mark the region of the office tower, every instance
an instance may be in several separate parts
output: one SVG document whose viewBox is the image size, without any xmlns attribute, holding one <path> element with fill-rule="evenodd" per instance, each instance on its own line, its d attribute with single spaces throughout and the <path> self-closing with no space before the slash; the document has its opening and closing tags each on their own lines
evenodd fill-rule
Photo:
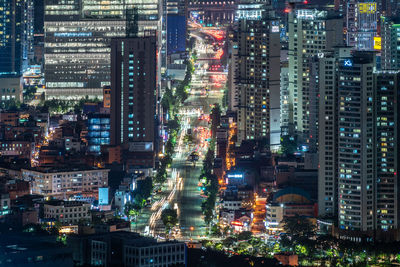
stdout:
<svg viewBox="0 0 400 267">
<path fill-rule="evenodd" d="M 357 231 L 369 231 L 374 230 L 375 216 L 374 218 L 375 206 L 374 199 L 375 195 L 374 154 L 375 154 L 373 97 L 374 93 L 373 72 L 375 65 L 375 56 L 373 52 L 357 52 L 351 58 L 339 60 L 338 75 L 338 139 L 337 143 L 338 149 L 338 199 L 339 229 Z"/>
<path fill-rule="evenodd" d="M 400 18 L 390 18 L 382 17 L 381 30 L 382 43 L 381 58 L 381 68 L 384 70 L 396 70 L 400 69 L 400 38 L 399 40 L 400 32 Z"/>
<path fill-rule="evenodd" d="M 155 35 L 150 37 L 124 38 L 113 39 L 111 45 L 111 134 L 111 145 L 128 144 L 130 151 L 154 151 L 155 142 L 156 122 L 157 77 L 157 64 L 156 57 L 157 43 Z"/>
<path fill-rule="evenodd" d="M 32 0 L 1 0 L 0 5 L 0 76 L 20 75 L 27 67 L 29 62 L 29 57 L 33 55 L 33 4 Z"/>
<path fill-rule="evenodd" d="M 271 19 L 251 20 L 243 19 L 239 21 L 237 36 L 238 50 L 236 62 L 237 63 L 235 79 L 237 88 L 239 92 L 238 129 L 238 140 L 266 138 L 269 139 L 271 144 L 279 144 L 280 129 L 279 125 L 280 117 L 279 109 L 280 101 L 280 67 L 280 52 L 279 21 Z M 278 129 L 271 129 L 271 120 L 276 121 L 275 125 Z M 275 134 L 275 137 L 270 136 L 271 132 Z"/>
<path fill-rule="evenodd" d="M 346 23 L 347 34 L 346 38 L 348 46 L 352 46 L 359 50 L 374 50 L 374 38 L 377 34 L 377 17 L 378 19 L 377 3 L 372 1 L 367 2 L 363 2 L 355 0 L 350 0 L 347 4 L 347 10 L 346 14 L 347 18 Z"/>
<path fill-rule="evenodd" d="M 383 71 L 374 73 L 376 92 L 375 100 L 376 128 L 376 137 L 373 139 L 376 140 L 376 174 L 376 226 L 377 230 L 388 231 L 394 230 L 399 228 L 399 217 L 400 185 L 398 180 L 399 156 L 399 146 L 398 142 L 400 129 L 399 125 L 400 103 L 400 96 L 399 92 L 400 86 L 400 71 Z"/>
<path fill-rule="evenodd" d="M 326 52 L 318 58 L 318 85 L 320 97 L 319 96 L 318 133 L 318 152 L 319 157 L 318 180 L 318 214 L 322 217 L 334 217 L 337 213 L 337 199 L 338 195 L 337 178 L 337 143 L 338 139 L 337 130 L 337 117 L 338 113 L 337 106 L 338 99 L 337 80 L 337 75 L 339 61 L 345 59 L 350 58 L 350 53 L 351 47 L 339 47 L 332 51 Z"/>
<path fill-rule="evenodd" d="M 186 17 L 181 15 L 167 15 L 167 54 L 169 55 L 177 53 L 181 53 L 186 52 Z"/>
<path fill-rule="evenodd" d="M 185 16 L 186 12 L 186 0 L 166 0 L 166 11 L 167 15 L 176 15 Z"/>
<path fill-rule="evenodd" d="M 125 1 L 121 0 L 111 1 L 89 0 L 69 0 L 67 6 L 64 0 L 45 0 L 45 66 L 46 88 L 46 98 L 75 99 L 86 96 L 102 98 L 103 86 L 110 85 L 110 44 L 112 38 L 123 37 L 136 31 L 138 36 L 144 36 L 148 31 L 161 32 L 161 7 L 160 0 L 142 1 Z"/>
<path fill-rule="evenodd" d="M 37 64 L 42 66 L 43 68 L 44 48 L 44 0 L 38 0 L 34 1 L 34 26 L 33 47 L 33 64 Z"/>
<path fill-rule="evenodd" d="M 283 111 L 289 115 L 289 123 L 280 126 L 287 129 L 288 135 L 297 135 L 299 142 L 307 145 L 310 139 L 310 124 L 309 120 L 310 106 L 310 97 L 315 97 L 315 95 L 310 95 L 310 65 L 309 61 L 312 57 L 343 43 L 342 18 L 335 13 L 329 13 L 326 11 L 302 9 L 299 9 L 289 12 L 289 36 L 294 37 L 289 39 L 289 87 L 288 110 Z"/>
</svg>

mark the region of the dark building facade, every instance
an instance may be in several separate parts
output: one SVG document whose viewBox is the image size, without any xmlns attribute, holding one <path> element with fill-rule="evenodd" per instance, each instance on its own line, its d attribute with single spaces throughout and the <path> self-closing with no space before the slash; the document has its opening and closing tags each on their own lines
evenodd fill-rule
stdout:
<svg viewBox="0 0 400 267">
<path fill-rule="evenodd" d="M 139 38 L 117 38 L 112 41 L 111 70 L 111 145 L 129 144 L 129 151 L 154 151 L 156 126 L 156 100 L 158 96 L 157 83 L 157 68 L 156 37 L 151 36 Z"/>
<path fill-rule="evenodd" d="M 31 0 L 0 0 L 0 5 L 3 9 L 0 9 L 0 76 L 20 75 L 23 70 L 27 67 L 29 53 L 32 52 L 33 30 L 33 4 Z"/>
<path fill-rule="evenodd" d="M 176 53 L 186 52 L 186 18 L 185 16 L 175 15 L 168 15 L 167 18 L 167 51 L 168 55 Z"/>
</svg>

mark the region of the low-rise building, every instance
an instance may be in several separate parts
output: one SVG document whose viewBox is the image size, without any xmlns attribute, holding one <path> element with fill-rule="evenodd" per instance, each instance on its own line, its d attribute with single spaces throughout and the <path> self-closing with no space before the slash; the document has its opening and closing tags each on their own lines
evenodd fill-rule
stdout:
<svg viewBox="0 0 400 267">
<path fill-rule="evenodd" d="M 10 156 L 31 159 L 33 152 L 34 147 L 35 149 L 35 143 L 30 141 L 29 141 L 7 140 L 9 141 L 0 141 L 0 155 L 3 156 Z"/>
<path fill-rule="evenodd" d="M 291 217 L 298 216 L 310 218 L 314 218 L 317 217 L 317 204 L 312 202 L 308 193 L 303 190 L 299 188 L 292 187 L 288 187 L 280 190 L 274 194 L 273 199 L 266 204 L 266 218 L 265 223 L 266 229 L 270 232 L 277 232 L 282 231 L 283 227 L 283 222 L 286 217 Z"/>
<path fill-rule="evenodd" d="M 39 167 L 34 169 L 22 169 L 22 175 L 23 179 L 30 181 L 32 193 L 48 196 L 61 197 L 63 198 L 67 195 L 75 194 L 85 192 L 91 192 L 96 195 L 100 187 L 108 187 L 108 175 L 109 169 L 90 168 L 84 167 L 66 169 L 48 168 Z"/>
<path fill-rule="evenodd" d="M 43 206 L 43 215 L 44 219 L 54 219 L 58 221 L 63 224 L 77 224 L 80 220 L 84 220 L 91 221 L 90 208 L 90 204 L 85 202 L 77 201 L 72 201 L 50 200 L 52 201 L 45 202 Z"/>
<path fill-rule="evenodd" d="M 159 242 L 155 239 L 141 236 L 136 233 L 120 231 L 113 232 L 73 237 L 69 239 L 68 245 L 74 250 L 74 260 L 77 265 L 123 266 L 136 266 L 134 267 L 148 266 L 159 267 L 163 266 L 180 265 L 178 264 L 186 265 L 187 261 L 186 256 L 186 244 L 179 242 Z"/>
<path fill-rule="evenodd" d="M 22 76 L 13 76 L 15 77 L 10 77 L 0 78 L 0 101 L 3 105 L 7 102 L 14 101 L 14 103 L 17 102 L 22 102 L 23 85 L 23 81 Z"/>
</svg>

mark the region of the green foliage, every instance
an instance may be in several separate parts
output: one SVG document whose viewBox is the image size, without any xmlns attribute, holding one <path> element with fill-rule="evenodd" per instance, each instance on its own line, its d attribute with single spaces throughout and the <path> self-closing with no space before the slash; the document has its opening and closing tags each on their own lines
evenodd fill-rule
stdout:
<svg viewBox="0 0 400 267">
<path fill-rule="evenodd" d="M 164 209 L 162 212 L 161 217 L 163 223 L 166 228 L 166 231 L 169 232 L 178 222 L 177 214 L 176 210 L 169 208 L 168 209 Z"/>
<path fill-rule="evenodd" d="M 2 101 L 0 107 L 1 105 L 1 108 L 9 110 L 7 109 L 19 109 L 21 106 L 21 102 L 19 100 L 11 99 L 10 100 L 4 101 Z"/>
<path fill-rule="evenodd" d="M 284 230 L 294 241 L 306 238 L 308 239 L 315 236 L 316 234 L 316 228 L 314 224 L 307 218 L 296 215 L 297 216 L 289 217 L 290 216 L 285 217 L 283 221 L 284 225 Z"/>
<path fill-rule="evenodd" d="M 33 99 L 34 96 L 37 91 L 37 86 L 28 86 L 24 91 L 24 100 L 29 100 Z"/>
<path fill-rule="evenodd" d="M 146 199 L 150 197 L 153 188 L 152 179 L 151 177 L 147 177 L 143 180 L 139 180 L 138 179 L 136 188 L 134 192 L 135 197 L 139 195 L 142 199 Z"/>
<path fill-rule="evenodd" d="M 93 103 L 98 103 L 102 101 L 96 97 L 95 99 L 89 99 L 89 96 L 85 96 L 85 97 L 80 99 L 76 101 L 70 100 L 63 100 L 55 99 L 47 100 L 42 103 L 44 107 L 48 108 L 49 112 L 52 113 L 62 114 L 70 111 L 74 111 L 76 113 L 81 113 L 83 109 L 84 104 L 88 102 Z"/>
<path fill-rule="evenodd" d="M 297 144 L 296 139 L 290 136 L 282 136 L 281 139 L 281 149 L 283 154 L 288 155 L 292 155 L 297 149 Z"/>
<path fill-rule="evenodd" d="M 190 134 L 186 134 L 184 137 L 184 142 L 187 143 L 192 143 L 193 141 L 193 136 Z"/>
<path fill-rule="evenodd" d="M 206 178 L 205 191 L 205 195 L 207 195 L 207 199 L 203 201 L 202 206 L 202 210 L 206 224 L 210 224 L 213 218 L 213 212 L 215 207 L 215 203 L 218 191 L 218 179 L 212 172 L 214 157 L 214 151 L 209 148 L 203 162 L 203 167 L 202 172 L 199 178 L 200 179 Z"/>
<path fill-rule="evenodd" d="M 240 240 L 247 240 L 251 239 L 252 235 L 252 232 L 248 231 L 244 231 L 240 233 L 239 233 L 237 237 L 239 241 Z"/>
</svg>

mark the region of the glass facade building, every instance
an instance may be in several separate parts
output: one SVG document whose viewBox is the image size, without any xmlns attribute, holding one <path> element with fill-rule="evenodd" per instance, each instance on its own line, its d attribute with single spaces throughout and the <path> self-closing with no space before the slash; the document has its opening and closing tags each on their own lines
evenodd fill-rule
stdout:
<svg viewBox="0 0 400 267">
<path fill-rule="evenodd" d="M 93 113 L 95 114 L 89 114 L 87 122 L 88 130 L 88 134 L 87 138 L 88 142 L 88 148 L 90 153 L 100 154 L 101 150 L 101 145 L 110 145 L 110 114 L 99 114 Z"/>
<path fill-rule="evenodd" d="M 159 4 L 160 0 L 119 0 L 111 1 L 89 0 L 46 0 L 45 5 L 45 64 L 46 98 L 74 99 L 86 96 L 102 98 L 103 86 L 110 85 L 110 68 L 111 38 L 125 37 L 131 22 L 128 13 L 136 8 L 137 16 L 138 36 L 145 35 L 147 31 L 156 31 L 161 29 L 160 16 L 161 5 Z"/>
<path fill-rule="evenodd" d="M 0 0 L 0 76 L 20 75 L 27 67 L 31 56 L 33 56 L 33 0 Z"/>
</svg>

